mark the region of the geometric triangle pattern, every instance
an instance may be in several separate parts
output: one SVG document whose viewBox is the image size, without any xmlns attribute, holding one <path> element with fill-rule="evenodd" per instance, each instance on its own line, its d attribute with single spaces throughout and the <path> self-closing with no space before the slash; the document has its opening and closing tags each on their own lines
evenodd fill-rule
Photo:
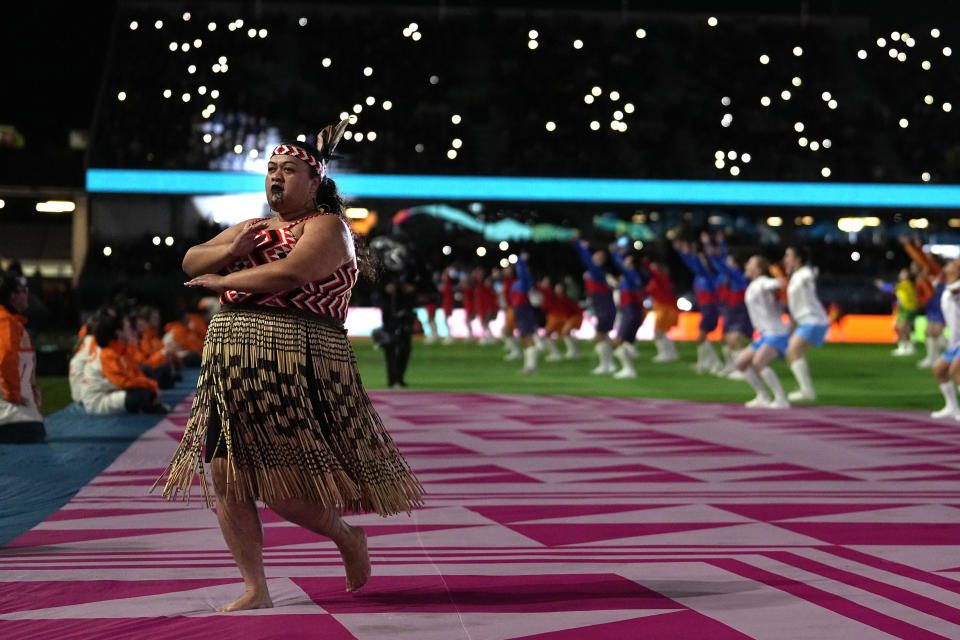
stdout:
<svg viewBox="0 0 960 640">
<path fill-rule="evenodd" d="M 197 486 L 192 504 L 170 503 L 147 491 L 169 459 L 189 412 L 190 398 L 157 423 L 53 515 L 0 550 L 0 638 L 219 637 L 402 640 L 602 640 L 789 638 L 960 638 L 960 429 L 947 428 L 918 412 L 812 407 L 762 413 L 731 405 L 660 400 L 383 391 L 370 393 L 390 433 L 426 488 L 425 507 L 407 516 L 350 515 L 347 520 L 366 529 L 373 566 L 373 578 L 359 594 L 345 593 L 340 555 L 333 544 L 263 509 L 264 557 L 275 608 L 225 615 L 213 610 L 242 593 L 242 581 L 220 533 L 214 511 L 203 506 Z"/>
</svg>

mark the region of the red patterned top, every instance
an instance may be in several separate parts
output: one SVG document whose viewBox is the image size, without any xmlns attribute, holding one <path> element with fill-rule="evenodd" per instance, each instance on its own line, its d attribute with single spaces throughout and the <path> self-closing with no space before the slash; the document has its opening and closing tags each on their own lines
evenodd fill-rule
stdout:
<svg viewBox="0 0 960 640">
<path fill-rule="evenodd" d="M 342 321 L 346 318 L 352 288 L 357 280 L 358 270 L 353 261 L 341 266 L 323 280 L 313 281 L 302 286 L 271 293 L 249 293 L 232 290 L 225 291 L 220 298 L 221 304 L 242 302 L 275 307 L 296 308 L 334 317 Z M 224 275 L 285 258 L 293 249 L 297 241 L 292 231 L 293 227 L 311 218 L 321 215 L 336 215 L 322 211 L 315 215 L 304 217 L 278 229 L 266 229 L 257 234 L 258 243 L 252 252 L 226 267 L 221 273 Z"/>
</svg>

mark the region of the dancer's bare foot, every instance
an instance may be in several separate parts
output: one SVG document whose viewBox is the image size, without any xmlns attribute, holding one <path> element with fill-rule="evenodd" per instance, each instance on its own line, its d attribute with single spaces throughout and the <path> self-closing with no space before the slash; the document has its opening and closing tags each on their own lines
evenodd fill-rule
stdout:
<svg viewBox="0 0 960 640">
<path fill-rule="evenodd" d="M 352 530 L 346 543 L 337 545 L 344 563 L 346 575 L 346 591 L 355 592 L 365 585 L 371 574 L 371 568 L 367 545 L 367 538 L 364 530 L 359 527 L 351 527 Z"/>
<path fill-rule="evenodd" d="M 265 590 L 261 591 L 246 591 L 243 596 L 231 603 L 217 608 L 218 612 L 226 612 L 255 609 L 272 608 L 273 604 L 268 592 Z"/>
</svg>

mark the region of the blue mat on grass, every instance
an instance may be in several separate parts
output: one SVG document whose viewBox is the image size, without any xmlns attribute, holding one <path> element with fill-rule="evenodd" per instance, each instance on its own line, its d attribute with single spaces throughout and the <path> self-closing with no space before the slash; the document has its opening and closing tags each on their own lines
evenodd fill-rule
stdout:
<svg viewBox="0 0 960 640">
<path fill-rule="evenodd" d="M 83 487 L 107 467 L 141 435 L 159 421 L 160 416 L 152 414 L 90 415 L 75 403 L 46 417 L 45 424 L 47 439 L 43 444 L 0 444 L 0 547 L 5 545 L 44 520 L 63 506 Z M 184 371 L 184 380 L 162 393 L 164 402 L 174 407 L 196 389 L 198 369 Z"/>
</svg>

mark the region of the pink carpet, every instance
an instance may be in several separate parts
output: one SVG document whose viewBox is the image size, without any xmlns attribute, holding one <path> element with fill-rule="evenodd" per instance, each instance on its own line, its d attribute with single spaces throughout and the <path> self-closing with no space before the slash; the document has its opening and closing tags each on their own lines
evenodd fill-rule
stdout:
<svg viewBox="0 0 960 640">
<path fill-rule="evenodd" d="M 368 531 L 375 574 L 361 595 L 346 595 L 336 548 L 264 512 L 267 570 L 276 609 L 219 615 L 212 608 L 240 595 L 243 588 L 212 513 L 200 503 L 170 504 L 146 492 L 174 448 L 189 405 L 183 405 L 145 435 L 56 514 L 0 551 L 0 638 L 100 639 L 105 638 L 302 638 L 383 640 L 780 639 L 960 638 L 960 424 L 932 421 L 918 413 L 832 408 L 799 408 L 788 412 L 750 411 L 731 405 L 642 400 L 383 392 L 373 394 L 388 426 L 428 490 L 428 507 L 408 517 L 351 516 Z"/>
</svg>

